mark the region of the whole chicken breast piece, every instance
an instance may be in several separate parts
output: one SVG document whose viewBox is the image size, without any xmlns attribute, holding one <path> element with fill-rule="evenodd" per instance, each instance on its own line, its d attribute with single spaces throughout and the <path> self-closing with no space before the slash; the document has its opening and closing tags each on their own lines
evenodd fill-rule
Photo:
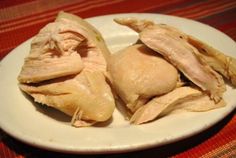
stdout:
<svg viewBox="0 0 236 158">
<path fill-rule="evenodd" d="M 150 22 L 146 22 L 143 20 L 139 20 L 131 18 L 125 18 L 121 19 L 116 19 L 115 21 L 122 25 L 126 25 L 139 32 L 139 36 L 141 41 L 150 48 L 164 56 L 168 61 L 174 65 L 189 79 L 203 90 L 207 92 L 211 98 L 217 102 L 221 100 L 223 92 L 226 90 L 224 82 L 222 77 L 216 72 L 204 61 L 199 59 L 196 54 L 199 54 L 198 50 L 190 44 L 188 43 L 187 39 L 187 35 L 186 35 L 177 29 L 166 25 L 162 25 L 154 24 Z M 146 23 L 142 27 L 141 23 Z M 131 26 L 131 21 L 133 22 Z"/>
<path fill-rule="evenodd" d="M 150 49 L 143 44 L 135 44 L 124 49 L 112 55 L 108 63 L 108 72 L 110 76 L 113 87 L 118 95 L 124 102 L 129 109 L 133 112 L 138 108 L 143 105 L 151 98 L 155 96 L 170 92 L 172 90 L 177 86 L 178 78 L 178 73 L 175 67 L 173 66 L 160 56 Z"/>
<path fill-rule="evenodd" d="M 106 60 L 110 55 L 105 43 L 100 33 L 91 25 L 77 16 L 64 12 L 60 12 L 56 20 L 52 25 L 54 27 L 64 28 L 69 23 L 71 27 L 64 33 L 62 29 L 58 29 L 58 32 L 52 28 L 47 34 L 52 34 L 56 31 L 59 35 L 52 39 L 52 43 L 56 45 L 61 56 L 57 58 L 53 56 L 49 56 L 50 60 L 44 61 L 44 54 L 37 53 L 36 60 L 42 64 L 47 64 L 51 66 L 47 78 L 44 77 L 37 79 L 37 83 L 26 83 L 21 80 L 19 86 L 21 90 L 33 97 L 36 102 L 55 108 L 71 116 L 72 116 L 71 124 L 78 127 L 85 126 L 89 126 L 97 122 L 107 121 L 111 117 L 115 107 L 114 99 L 110 87 L 106 81 L 105 75 L 107 66 Z M 78 64 L 82 64 L 82 69 L 71 74 L 66 74 L 62 72 L 63 67 L 58 67 L 53 61 L 54 57 L 58 64 L 65 64 L 65 68 L 72 69 Z M 44 43 L 47 36 L 43 36 L 35 39 L 43 45 L 40 49 L 48 47 L 47 43 Z M 64 48 L 69 48 L 68 50 L 71 51 L 78 56 L 80 60 L 76 60 L 74 64 L 73 62 L 76 58 L 69 53 L 64 51 Z M 71 56 L 71 60 L 64 61 L 60 59 L 65 56 Z M 33 70 L 38 70 L 43 72 L 47 70 L 40 70 L 46 66 L 41 64 L 41 67 L 37 67 Z M 52 72 L 57 68 L 59 75 L 55 76 Z M 73 38 L 79 39 L 80 43 L 73 42 Z M 28 77 L 35 82 L 34 77 L 29 75 Z M 76 48 L 71 50 L 69 46 L 72 45 Z M 73 32 L 73 28 L 80 32 Z M 60 38 L 63 33 L 63 40 Z M 29 57 L 35 53 L 30 53 Z M 19 77 L 21 77 L 22 71 Z"/>
</svg>

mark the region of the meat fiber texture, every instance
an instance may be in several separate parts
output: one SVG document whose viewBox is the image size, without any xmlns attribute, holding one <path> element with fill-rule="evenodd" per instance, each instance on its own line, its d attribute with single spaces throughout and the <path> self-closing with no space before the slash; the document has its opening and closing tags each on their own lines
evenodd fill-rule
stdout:
<svg viewBox="0 0 236 158">
<path fill-rule="evenodd" d="M 94 27 L 82 19 L 74 15 L 63 12 L 60 12 L 54 22 L 48 24 L 43 28 L 39 32 L 34 38 L 31 44 L 31 49 L 29 54 L 25 59 L 25 61 L 21 71 L 18 77 L 20 89 L 33 97 L 35 101 L 55 108 L 71 116 L 72 116 L 72 125 L 77 126 L 89 126 L 97 122 L 102 122 L 107 120 L 111 117 L 115 107 L 114 99 L 109 85 L 107 84 L 105 75 L 107 65 L 106 61 L 110 53 L 107 48 L 101 35 Z"/>
</svg>

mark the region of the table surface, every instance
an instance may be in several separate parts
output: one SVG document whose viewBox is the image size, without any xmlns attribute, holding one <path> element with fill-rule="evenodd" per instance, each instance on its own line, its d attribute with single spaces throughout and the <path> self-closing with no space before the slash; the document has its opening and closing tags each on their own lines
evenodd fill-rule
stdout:
<svg viewBox="0 0 236 158">
<path fill-rule="evenodd" d="M 77 15 L 84 18 L 117 13 L 155 13 L 173 15 L 193 19 L 212 26 L 225 33 L 233 39 L 236 40 L 236 0 L 206 0 L 202 1 L 194 0 L 124 0 L 92 0 L 88 1 L 84 0 L 72 0 L 74 1 L 64 0 L 0 0 L 0 60 L 13 49 L 20 44 L 34 35 L 46 24 L 54 20 L 58 11 L 63 10 Z M 175 158 L 184 157 L 236 157 L 236 110 L 235 110 L 221 121 L 212 127 L 198 134 L 180 141 L 170 144 L 150 149 L 130 153 L 90 156 L 92 155 L 72 155 L 57 153 L 36 148 L 23 143 L 16 140 L 5 133 L 0 128 L 0 158 L 11 158 L 15 157 L 19 158 L 30 157 L 57 157 L 61 158 L 68 157 L 117 157 L 177 157 Z"/>
</svg>

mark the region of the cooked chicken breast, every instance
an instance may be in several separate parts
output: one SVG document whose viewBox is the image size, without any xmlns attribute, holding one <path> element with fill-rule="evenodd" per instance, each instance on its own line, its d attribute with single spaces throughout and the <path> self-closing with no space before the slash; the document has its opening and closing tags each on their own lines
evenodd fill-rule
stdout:
<svg viewBox="0 0 236 158">
<path fill-rule="evenodd" d="M 144 45 L 142 44 L 135 44 L 124 49 L 112 55 L 108 63 L 108 70 L 111 80 L 113 87 L 120 98 L 124 101 L 126 105 L 132 112 L 136 111 L 139 107 L 143 105 L 151 98 L 155 96 L 167 93 L 174 89 L 177 85 L 178 79 L 178 73 L 174 66 L 169 63 L 159 55 Z"/>
<path fill-rule="evenodd" d="M 45 26 L 34 38 L 31 44 L 30 54 L 26 57 L 24 65 L 17 79 L 22 83 L 35 83 L 54 78 L 61 77 L 78 73 L 84 68 L 97 67 L 96 65 L 102 63 L 104 67 L 102 70 L 104 70 L 106 66 L 105 58 L 106 60 L 109 56 L 109 52 L 104 43 L 104 41 L 100 33 L 92 26 L 80 18 L 67 13 L 61 12 L 58 16 L 55 22 L 50 23 Z M 81 57 L 86 61 L 86 65 L 81 61 Z"/>
<path fill-rule="evenodd" d="M 87 34 L 81 35 L 80 31 L 85 32 L 68 20 L 63 20 L 65 21 L 60 21 L 51 23 L 47 25 L 42 29 L 40 31 L 34 38 L 31 44 L 30 54 L 25 58 L 25 62 L 21 72 L 18 78 L 19 81 L 23 83 L 35 83 L 46 80 L 78 73 L 82 70 L 84 66 L 81 60 L 81 55 L 77 52 L 77 48 L 81 46 L 86 39 Z"/>
<path fill-rule="evenodd" d="M 114 99 L 110 88 L 106 81 L 105 75 L 107 65 L 106 60 L 110 55 L 108 50 L 100 33 L 93 27 L 85 21 L 74 15 L 62 12 L 60 12 L 55 22 L 46 25 L 35 37 L 31 45 L 31 49 L 30 53 L 27 57 L 18 78 L 20 83 L 19 85 L 20 89 L 33 97 L 35 101 L 55 108 L 73 117 L 71 123 L 75 126 L 88 126 L 98 122 L 106 121 L 111 117 L 115 107 Z"/>
<path fill-rule="evenodd" d="M 207 65 L 198 59 L 194 53 L 197 49 L 192 46 L 185 41 L 181 39 L 170 31 L 162 28 L 157 27 L 153 27 L 146 30 L 142 31 L 140 35 L 140 39 L 149 47 L 161 54 L 169 61 L 173 64 L 189 79 L 203 90 L 207 92 L 210 96 L 213 99 L 217 102 L 221 100 L 223 92 L 225 91 L 225 85 L 223 80 L 221 76 Z"/>
<path fill-rule="evenodd" d="M 181 88 L 177 88 L 170 92 L 161 96 L 159 96 L 154 98 L 145 105 L 137 110 L 131 118 L 130 121 L 134 123 L 135 124 L 141 124 L 155 119 L 156 118 L 167 114 L 175 109 L 185 109 L 189 111 L 205 111 L 224 106 L 225 102 L 222 100 L 216 104 L 214 101 L 210 100 L 210 98 L 201 91 L 197 89 L 190 87 L 179 87 Z"/>
<path fill-rule="evenodd" d="M 211 98 L 215 100 L 215 102 L 219 102 L 221 100 L 223 92 L 226 90 L 224 82 L 222 77 L 215 71 L 204 61 L 198 58 L 199 57 L 195 54 L 199 54 L 199 51 L 187 41 L 188 36 L 176 29 L 172 27 L 166 25 L 162 25 L 154 24 L 151 22 L 143 20 L 139 20 L 132 18 L 115 19 L 115 21 L 119 23 L 130 27 L 139 33 L 140 40 L 146 45 L 150 48 L 159 53 L 166 59 L 175 66 L 189 79 L 203 90 L 208 93 Z"/>
<path fill-rule="evenodd" d="M 79 110 L 73 120 L 72 124 L 77 124 L 83 120 L 89 122 L 99 122 L 108 120 L 111 116 L 114 110 L 114 100 L 109 86 L 106 82 L 103 73 L 98 71 L 91 72 L 87 71 L 83 71 L 77 75 L 73 76 L 69 76 L 48 81 L 38 84 L 31 85 L 25 84 L 20 84 L 20 88 L 25 92 L 33 97 L 36 102 L 50 106 L 55 108 L 71 116 L 75 114 L 76 110 Z"/>
<path fill-rule="evenodd" d="M 236 59 L 232 57 L 226 55 L 205 43 L 192 36 L 189 35 L 187 39 L 189 43 L 198 49 L 199 53 L 199 54 L 196 55 L 201 59 L 207 62 L 208 66 L 209 65 L 215 70 L 221 74 L 225 77 L 235 86 L 236 86 Z"/>
</svg>

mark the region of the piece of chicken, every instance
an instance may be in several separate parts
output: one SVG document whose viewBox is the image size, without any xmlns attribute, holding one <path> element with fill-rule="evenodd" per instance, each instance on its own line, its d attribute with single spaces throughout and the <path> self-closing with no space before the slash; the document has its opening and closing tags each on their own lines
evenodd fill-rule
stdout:
<svg viewBox="0 0 236 158">
<path fill-rule="evenodd" d="M 113 87 L 118 95 L 124 102 L 129 109 L 134 112 L 141 106 L 145 104 L 150 98 L 167 93 L 176 88 L 178 81 L 178 73 L 174 66 L 169 63 L 159 55 L 149 48 L 142 44 L 135 44 L 124 49 L 112 55 L 108 63 L 108 72 L 110 76 Z"/>
<path fill-rule="evenodd" d="M 31 50 L 29 55 L 26 59 L 18 78 L 20 83 L 19 86 L 22 90 L 33 97 L 35 101 L 55 108 L 73 117 L 72 120 L 72 125 L 77 126 L 89 126 L 96 122 L 106 121 L 111 117 L 115 107 L 114 99 L 109 86 L 106 81 L 105 75 L 107 66 L 106 61 L 110 54 L 100 33 L 88 23 L 80 18 L 74 15 L 62 12 L 60 12 L 55 22 L 46 25 L 33 40 Z"/>
<path fill-rule="evenodd" d="M 32 40 L 30 53 L 25 59 L 24 66 L 23 66 L 19 76 L 18 75 L 18 80 L 22 83 L 35 83 L 46 80 L 78 73 L 84 68 L 81 58 L 80 54 L 78 54 L 77 49 L 83 44 L 87 37 L 86 36 L 85 31 L 82 30 L 84 35 L 80 35 L 81 29 L 77 26 L 67 20 L 59 21 L 47 24 Z"/>
<path fill-rule="evenodd" d="M 43 28 L 34 38 L 31 44 L 31 48 L 30 53 L 26 58 L 18 79 L 22 83 L 35 83 L 50 79 L 56 78 L 78 73 L 84 68 L 92 67 L 96 67 L 97 64 L 102 63 L 106 63 L 104 59 L 107 59 L 109 55 L 109 52 L 104 43 L 104 41 L 100 33 L 91 25 L 77 16 L 72 16 L 71 14 L 60 12 L 55 22 L 50 23 Z M 87 60 L 86 65 L 81 61 L 81 57 Z M 93 51 L 96 53 L 88 53 L 87 49 L 91 52 Z M 102 67 L 101 70 L 105 70 L 105 64 L 103 69 Z"/>
<path fill-rule="evenodd" d="M 157 97 L 154 98 L 145 105 L 139 108 L 133 115 L 130 120 L 132 122 L 135 124 L 141 124 L 155 119 L 156 118 L 167 114 L 175 109 L 185 109 L 189 111 L 206 111 L 224 106 L 225 106 L 225 103 L 222 99 L 220 102 L 216 103 L 214 101 L 210 100 L 210 98 L 201 91 L 197 89 L 190 87 L 179 87 L 181 88 L 177 88 L 170 92 L 161 96 Z"/>
<path fill-rule="evenodd" d="M 20 84 L 20 88 L 27 93 L 33 97 L 36 102 L 50 106 L 55 108 L 71 116 L 75 115 L 72 120 L 72 124 L 76 126 L 81 126 L 81 122 L 83 122 L 82 126 L 86 126 L 96 122 L 100 122 L 108 120 L 111 116 L 114 110 L 114 100 L 109 85 L 106 83 L 105 78 L 102 72 L 98 71 L 91 72 L 82 70 L 82 72 L 77 75 L 64 77 L 52 80 L 37 84 L 31 85 L 24 84 Z"/>
<path fill-rule="evenodd" d="M 190 44 L 197 48 L 199 52 L 198 57 L 207 62 L 208 66 L 209 65 L 215 70 L 221 74 L 225 77 L 235 86 L 236 86 L 236 59 L 232 57 L 226 55 L 205 43 L 192 36 L 188 35 L 187 39 Z"/>
<path fill-rule="evenodd" d="M 167 60 L 177 67 L 186 77 L 198 86 L 203 90 L 208 93 L 211 98 L 215 100 L 215 102 L 219 102 L 221 100 L 223 92 L 226 90 L 224 82 L 221 76 L 210 67 L 205 61 L 198 58 L 196 54 L 200 54 L 198 50 L 188 42 L 188 36 L 177 29 L 166 25 L 156 24 L 152 22 L 144 20 L 138 20 L 134 18 L 121 18 L 119 19 L 115 19 L 116 22 L 120 24 L 125 25 L 133 29 L 139 33 L 140 40 L 146 45 L 150 48 L 164 56 Z"/>
</svg>

